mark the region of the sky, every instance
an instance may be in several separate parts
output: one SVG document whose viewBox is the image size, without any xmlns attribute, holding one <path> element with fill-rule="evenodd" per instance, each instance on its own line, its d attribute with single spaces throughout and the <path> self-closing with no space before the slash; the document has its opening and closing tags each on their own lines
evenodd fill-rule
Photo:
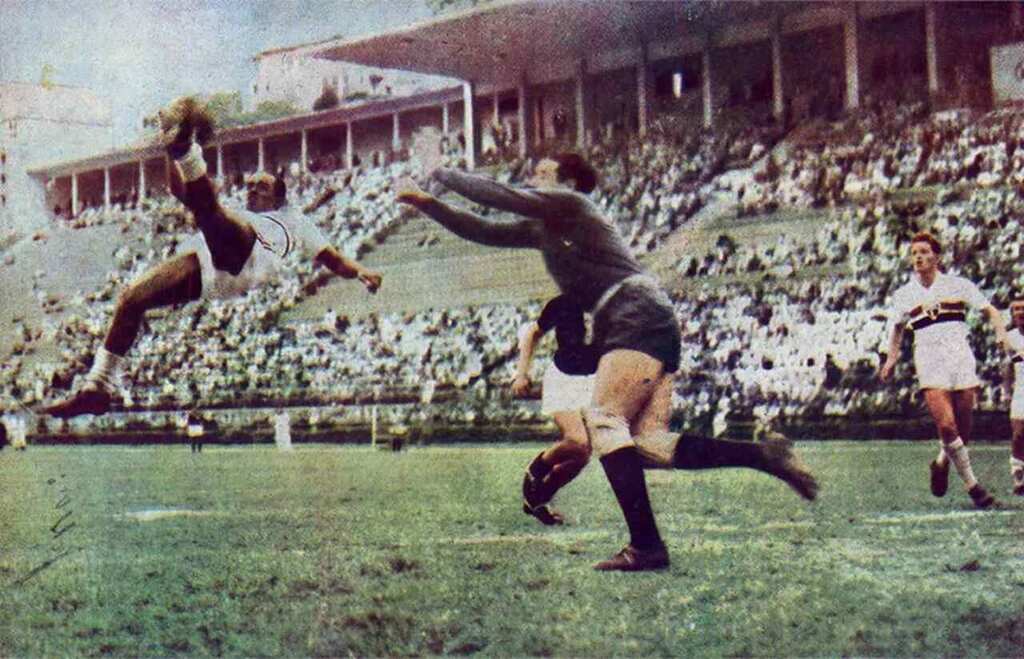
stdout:
<svg viewBox="0 0 1024 659">
<path fill-rule="evenodd" d="M 112 110 L 115 146 L 131 142 L 140 134 L 141 118 L 182 94 L 236 91 L 246 94 L 257 71 L 253 56 L 267 49 L 297 45 L 339 36 L 350 38 L 398 27 L 432 16 L 422 0 L 0 0 L 0 81 L 41 82 L 45 68 L 52 83 L 87 88 L 108 101 Z"/>
</svg>

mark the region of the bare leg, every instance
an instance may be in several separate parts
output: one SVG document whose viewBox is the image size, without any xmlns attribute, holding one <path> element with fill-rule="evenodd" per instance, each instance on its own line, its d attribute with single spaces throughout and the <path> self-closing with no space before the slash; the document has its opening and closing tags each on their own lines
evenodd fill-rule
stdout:
<svg viewBox="0 0 1024 659">
<path fill-rule="evenodd" d="M 144 316 L 148 310 L 197 300 L 201 292 L 201 272 L 198 257 L 192 252 L 171 259 L 146 272 L 123 292 L 119 298 L 103 346 L 112 353 L 123 356 L 127 353 L 136 338 Z"/>
<path fill-rule="evenodd" d="M 968 450 L 961 437 L 957 422 L 955 397 L 961 398 L 960 405 L 973 407 L 973 389 L 968 396 L 966 392 L 954 392 L 936 389 L 928 389 L 923 392 L 926 403 L 936 425 L 943 447 L 943 451 L 957 471 L 976 506 L 982 508 L 990 506 L 994 501 L 990 494 L 978 483 L 971 466 Z M 932 465 L 932 492 L 940 497 L 946 490 L 942 487 L 936 487 L 948 472 L 948 466 L 937 459 Z"/>
<path fill-rule="evenodd" d="M 547 506 L 558 491 L 578 476 L 589 461 L 590 451 L 587 441 L 586 431 L 581 414 L 577 412 L 556 412 L 553 417 L 561 432 L 561 439 L 552 446 L 535 457 L 528 467 L 523 482 L 524 512 L 533 516 L 546 525 L 556 525 L 564 523 L 564 517 Z"/>
<path fill-rule="evenodd" d="M 1011 419 L 1012 438 L 1010 463 L 1011 467 L 1011 475 L 1013 482 L 1013 493 L 1017 495 L 1024 496 L 1024 420 L 1015 419 Z"/>
<path fill-rule="evenodd" d="M 594 565 L 599 570 L 643 570 L 667 567 L 669 560 L 657 527 L 649 499 L 641 459 L 630 433 L 630 426 L 647 404 L 663 378 L 663 364 L 658 360 L 640 351 L 615 349 L 602 356 L 597 370 L 592 408 L 584 416 L 592 450 L 600 457 L 603 468 L 625 518 L 630 534 L 630 544 L 613 558 Z"/>
<path fill-rule="evenodd" d="M 107 383 L 115 378 L 117 366 L 137 337 L 145 313 L 152 309 L 197 300 L 201 292 L 201 275 L 199 261 L 195 254 L 189 252 L 156 266 L 130 285 L 119 298 L 103 347 L 97 354 L 87 380 L 87 384 L 68 398 L 43 409 L 43 413 L 62 418 L 70 418 L 84 414 L 103 414 L 110 410 L 113 387 Z"/>
<path fill-rule="evenodd" d="M 679 435 L 668 431 L 671 410 L 672 378 L 665 376 L 662 380 L 632 428 L 637 447 L 647 467 L 693 470 L 734 467 L 743 467 L 758 470 L 783 480 L 801 496 L 809 500 L 815 500 L 819 487 L 814 477 L 792 452 L 788 442 L 753 442 L 722 440 L 690 435 Z"/>
</svg>

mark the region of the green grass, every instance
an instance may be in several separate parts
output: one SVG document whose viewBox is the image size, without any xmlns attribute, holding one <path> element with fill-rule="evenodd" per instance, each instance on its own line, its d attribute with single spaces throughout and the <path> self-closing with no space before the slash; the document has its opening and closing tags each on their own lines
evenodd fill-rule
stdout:
<svg viewBox="0 0 1024 659">
<path fill-rule="evenodd" d="M 652 498 L 674 562 L 668 572 L 628 575 L 595 573 L 589 566 L 620 548 L 625 528 L 596 462 L 560 496 L 559 504 L 573 524 L 547 530 L 518 510 L 520 471 L 539 446 L 414 449 L 398 454 L 351 447 L 303 446 L 287 455 L 268 447 L 209 448 L 195 457 L 184 447 L 34 447 L 25 453 L 0 452 L 0 656 L 165 655 L 525 655 L 1020 656 L 1024 650 L 1024 503 L 1010 499 L 1006 446 L 977 446 L 972 450 L 977 473 L 1001 496 L 1002 509 L 976 514 L 955 482 L 945 500 L 930 497 L 925 479 L 932 443 L 804 443 L 799 450 L 824 484 L 820 500 L 808 506 L 777 481 L 751 471 L 648 472 Z M 161 508 L 194 512 L 142 522 L 128 513 Z"/>
</svg>

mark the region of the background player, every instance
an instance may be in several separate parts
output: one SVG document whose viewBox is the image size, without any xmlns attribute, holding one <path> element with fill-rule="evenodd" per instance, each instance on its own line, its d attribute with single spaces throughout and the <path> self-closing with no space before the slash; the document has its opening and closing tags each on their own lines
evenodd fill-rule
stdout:
<svg viewBox="0 0 1024 659">
<path fill-rule="evenodd" d="M 914 331 L 914 361 L 918 379 L 926 404 L 938 430 L 942 446 L 931 466 L 931 490 L 934 496 L 944 496 L 948 487 L 949 461 L 953 463 L 976 507 L 988 508 L 995 500 L 977 480 L 971 466 L 967 445 L 973 429 L 973 410 L 980 381 L 976 374 L 976 362 L 968 341 L 967 307 L 982 310 L 1001 345 L 1009 351 L 1007 333 L 1000 314 L 975 285 L 964 278 L 939 272 L 941 245 L 930 233 L 922 232 L 911 238 L 910 256 L 914 274 L 909 282 L 894 292 L 890 316 L 891 328 L 888 356 L 880 370 L 881 381 L 888 381 L 899 358 L 903 334 L 908 328 Z"/>
<path fill-rule="evenodd" d="M 1010 463 L 1011 478 L 1013 484 L 1012 491 L 1015 495 L 1024 496 L 1024 297 L 1016 297 L 1010 304 L 1012 328 L 1008 333 L 1008 338 L 1013 354 L 1004 377 L 1004 386 L 1011 397 L 1010 418 L 1012 437 Z"/>
<path fill-rule="evenodd" d="M 311 222 L 286 211 L 286 190 L 284 181 L 264 172 L 248 178 L 247 212 L 226 209 L 218 203 L 214 182 L 208 177 L 201 145 L 212 137 L 213 123 L 204 108 L 194 99 L 186 98 L 176 101 L 160 113 L 161 139 L 172 161 L 168 168 L 169 189 L 193 214 L 201 235 L 187 242 L 180 254 L 146 272 L 120 295 L 102 347 L 97 351 L 84 385 L 65 400 L 44 408 L 43 412 L 65 419 L 83 414 L 102 414 L 109 411 L 123 360 L 138 335 L 145 313 L 152 309 L 208 298 L 230 299 L 274 278 L 291 250 L 301 248 L 316 262 L 343 278 L 358 278 L 372 294 L 380 285 L 382 276 L 341 255 Z"/>
<path fill-rule="evenodd" d="M 558 347 L 543 376 L 542 389 L 542 412 L 551 415 L 560 431 L 560 439 L 554 445 L 537 455 L 527 468 L 523 483 L 524 512 L 532 515 L 546 525 L 562 524 L 565 519 L 548 505 L 558 491 L 570 482 L 583 470 L 590 458 L 587 435 L 580 410 L 589 406 L 593 391 L 594 375 L 597 369 L 598 355 L 585 340 L 584 309 L 569 296 L 559 295 L 547 303 L 536 321 L 524 325 L 519 334 L 519 353 L 515 378 L 512 385 L 512 392 L 517 396 L 526 396 L 530 387 L 529 370 L 537 344 L 546 333 L 554 329 Z"/>
</svg>

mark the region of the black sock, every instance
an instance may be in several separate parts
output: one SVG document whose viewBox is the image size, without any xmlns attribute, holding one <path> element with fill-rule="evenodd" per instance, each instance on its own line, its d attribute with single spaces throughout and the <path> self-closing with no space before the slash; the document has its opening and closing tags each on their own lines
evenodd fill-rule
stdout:
<svg viewBox="0 0 1024 659">
<path fill-rule="evenodd" d="M 719 440 L 690 435 L 681 435 L 674 454 L 674 466 L 679 469 L 694 470 L 728 467 L 746 467 L 761 469 L 764 461 L 762 447 L 755 443 L 741 441 Z"/>
<path fill-rule="evenodd" d="M 602 467 L 623 512 L 631 537 L 631 544 L 638 549 L 647 550 L 662 547 L 663 543 L 657 528 L 648 495 L 644 473 L 639 456 L 635 447 L 627 447 L 613 452 L 601 458 Z"/>
</svg>

